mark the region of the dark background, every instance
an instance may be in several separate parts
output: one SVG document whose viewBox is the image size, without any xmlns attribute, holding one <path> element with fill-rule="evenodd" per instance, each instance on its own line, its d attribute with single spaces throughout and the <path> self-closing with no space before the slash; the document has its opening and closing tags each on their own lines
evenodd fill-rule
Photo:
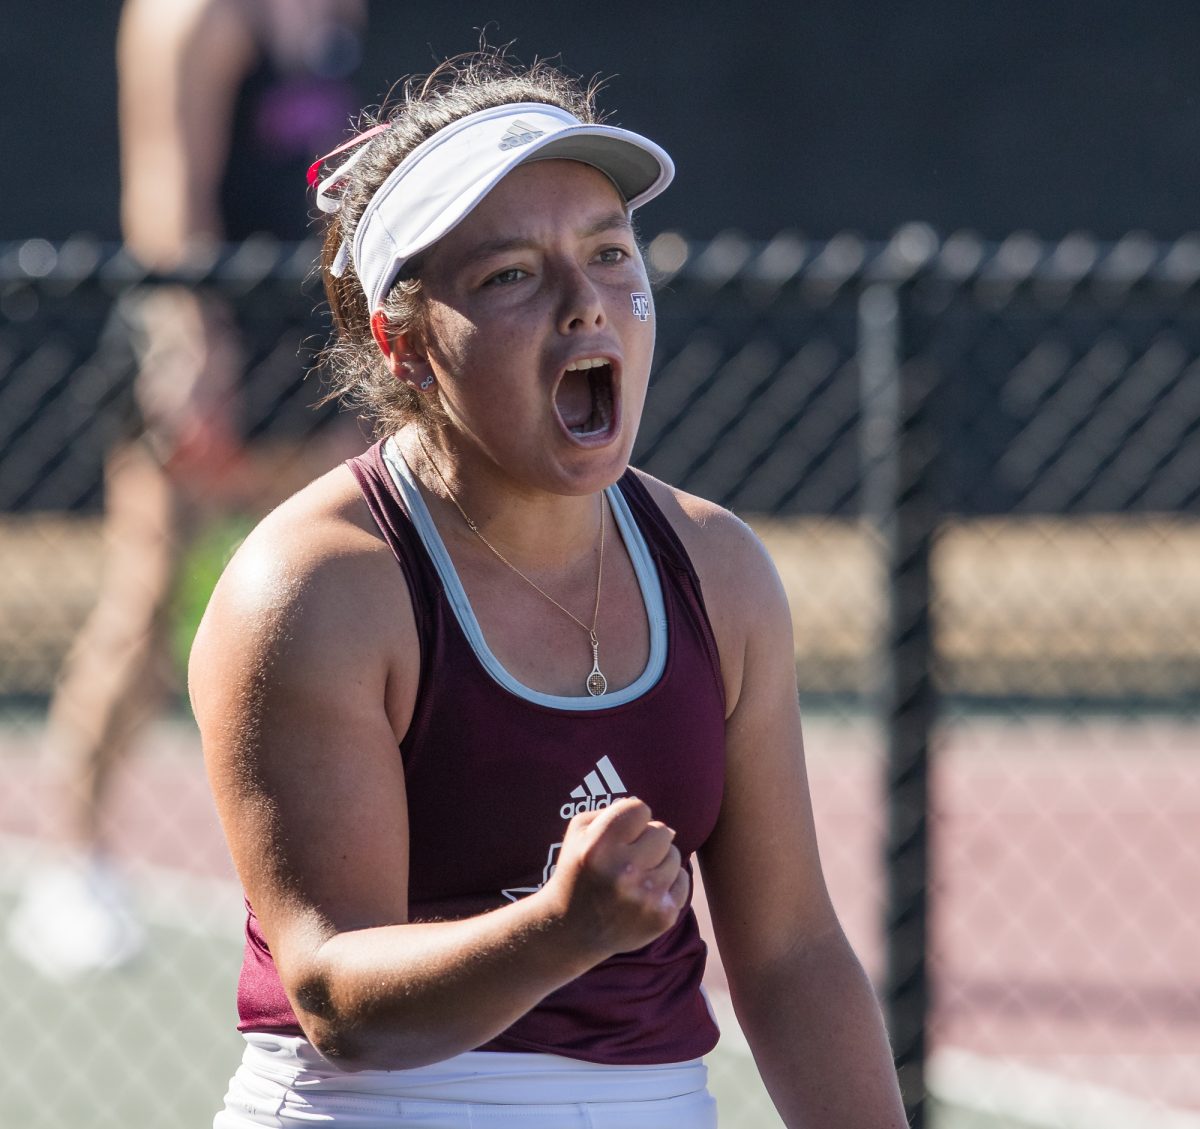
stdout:
<svg viewBox="0 0 1200 1129">
<path fill-rule="evenodd" d="M 926 221 L 945 234 L 965 227 L 995 239 L 1021 228 L 1050 239 L 1080 230 L 1111 240 L 1134 228 L 1168 240 L 1195 228 L 1200 164 L 1200 7 L 1193 3 L 968 3 L 865 0 L 850 4 L 661 3 L 627 0 L 582 5 L 526 0 L 457 3 L 375 0 L 360 85 L 364 104 L 375 102 L 393 79 L 475 45 L 482 27 L 493 44 L 514 40 L 517 56 L 556 55 L 576 73 L 613 75 L 603 102 L 617 121 L 661 141 L 676 158 L 679 176 L 671 192 L 645 210 L 642 226 L 649 232 L 671 227 L 700 239 L 731 227 L 759 239 L 789 227 L 819 239 L 847 228 L 880 239 L 908 220 Z M 114 41 L 118 0 L 9 0 L 0 37 L 0 136 L 6 176 L 0 195 L 0 240 L 40 236 L 56 241 L 76 232 L 117 238 Z"/>
</svg>

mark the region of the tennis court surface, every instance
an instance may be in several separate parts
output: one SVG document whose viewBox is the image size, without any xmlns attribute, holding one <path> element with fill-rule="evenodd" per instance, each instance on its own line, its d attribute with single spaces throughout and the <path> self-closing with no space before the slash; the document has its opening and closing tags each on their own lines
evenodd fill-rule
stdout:
<svg viewBox="0 0 1200 1129">
<path fill-rule="evenodd" d="M 1035 714 L 1016 719 L 962 715 L 942 727 L 933 780 L 932 973 L 934 989 L 929 1074 L 938 1129 L 1009 1129 L 1058 1126 L 1082 1129 L 1200 1129 L 1200 954 L 1193 906 L 1200 887 L 1200 789 L 1196 777 L 1197 727 L 1186 719 L 1119 717 L 1068 720 Z M 128 969 L 63 985 L 44 979 L 0 946 L 6 1001 L 0 1043 L 7 1079 L 0 1091 L 0 1125 L 20 1129 L 207 1125 L 239 1053 L 232 1003 L 240 949 L 240 898 L 212 812 L 191 722 L 176 720 L 153 727 L 122 773 L 110 817 L 118 856 L 130 876 L 152 940 L 145 955 Z M 831 891 L 852 941 L 874 977 L 880 973 L 882 873 L 877 856 L 883 813 L 877 746 L 871 727 L 858 719 L 809 712 L 806 733 L 818 828 Z M 0 735 L 0 911 L 7 915 L 23 876 L 48 852 L 49 783 L 36 755 L 40 719 L 12 714 Z M 725 1033 L 709 1064 L 725 1127 L 778 1125 L 760 1088 L 747 1048 L 731 1018 L 721 970 L 714 958 L 709 989 Z"/>
</svg>

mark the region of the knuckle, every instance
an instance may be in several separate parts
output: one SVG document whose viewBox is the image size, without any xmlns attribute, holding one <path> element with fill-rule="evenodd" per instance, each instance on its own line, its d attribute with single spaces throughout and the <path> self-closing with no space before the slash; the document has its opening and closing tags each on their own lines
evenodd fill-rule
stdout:
<svg viewBox="0 0 1200 1129">
<path fill-rule="evenodd" d="M 651 817 L 651 810 L 645 801 L 635 796 L 626 796 L 615 802 L 610 810 L 617 810 L 624 814 L 644 816 L 648 822 Z"/>
<path fill-rule="evenodd" d="M 573 815 L 568 824 L 568 828 L 573 826 L 580 827 L 584 827 L 595 821 L 595 820 L 600 813 L 596 811 L 584 811 Z"/>
</svg>

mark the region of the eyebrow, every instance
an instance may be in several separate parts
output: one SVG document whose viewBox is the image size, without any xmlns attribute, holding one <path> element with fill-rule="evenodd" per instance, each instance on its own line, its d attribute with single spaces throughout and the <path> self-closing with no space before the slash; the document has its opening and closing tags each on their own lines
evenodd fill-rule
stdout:
<svg viewBox="0 0 1200 1129">
<path fill-rule="evenodd" d="M 529 249 L 537 246 L 537 241 L 526 237 L 513 237 L 488 240 L 473 247 L 464 257 L 464 263 L 472 263 L 496 255 L 512 251 Z M 593 237 L 607 231 L 618 229 L 632 232 L 632 225 L 627 215 L 621 211 L 615 211 L 601 217 L 576 232 L 578 238 L 585 239 Z"/>
</svg>

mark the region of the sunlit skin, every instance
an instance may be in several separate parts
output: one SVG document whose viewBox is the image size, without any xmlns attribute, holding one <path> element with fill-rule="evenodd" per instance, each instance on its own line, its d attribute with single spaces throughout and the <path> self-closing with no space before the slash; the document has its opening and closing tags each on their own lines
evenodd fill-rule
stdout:
<svg viewBox="0 0 1200 1129">
<path fill-rule="evenodd" d="M 589 497 L 617 480 L 627 466 L 641 416 L 654 346 L 653 320 L 642 322 L 634 315 L 631 293 L 650 291 L 647 276 L 622 200 L 611 181 L 596 169 L 574 161 L 548 160 L 517 167 L 425 257 L 419 272 L 428 308 L 424 334 L 392 335 L 377 324 L 377 338 L 397 377 L 416 384 L 431 374 L 450 424 L 425 438 L 461 502 L 492 537 L 520 551 L 547 529 L 558 540 L 574 529 L 590 545 L 596 538 L 596 502 Z M 567 363 L 599 356 L 611 362 L 617 419 L 603 439 L 582 441 L 566 432 L 555 406 L 555 389 Z M 413 433 L 400 438 L 413 466 L 425 466 Z M 425 473 L 426 484 L 434 493 L 445 492 Z"/>
<path fill-rule="evenodd" d="M 685 903 L 689 883 L 671 832 L 635 797 L 573 818 L 552 878 L 528 897 L 472 918 L 416 923 L 408 921 L 408 795 L 398 745 L 406 737 L 422 675 L 420 638 L 408 587 L 347 469 L 342 466 L 295 495 L 250 534 L 221 579 L 197 636 L 191 664 L 192 694 L 212 786 L 235 863 L 303 1029 L 320 1053 L 350 1068 L 398 1069 L 438 1061 L 486 1043 L 558 988 L 614 953 L 630 951 L 670 928 Z M 652 325 L 635 316 L 630 294 L 650 290 L 619 194 L 601 172 L 559 159 L 523 166 L 508 175 L 420 264 L 427 314 L 421 330 L 405 336 L 376 316 L 374 337 L 394 376 L 439 399 L 449 422 L 405 427 L 396 438 L 421 484 L 489 644 L 510 671 L 538 690 L 581 695 L 588 657 L 587 635 L 489 555 L 447 497 L 435 465 L 489 539 L 568 606 L 588 615 L 595 595 L 601 491 L 625 471 L 642 411 L 654 342 Z M 747 527 L 722 508 L 647 478 L 644 483 L 696 569 L 716 644 L 726 707 L 725 787 L 718 824 L 699 854 L 710 910 L 737 1015 L 785 1125 L 819 1129 L 899 1129 L 903 1124 L 887 1042 L 871 990 L 838 925 L 821 874 L 804 766 L 789 610 L 771 561 Z M 621 538 L 610 535 L 598 632 L 613 687 L 628 685 L 643 667 L 648 644 L 644 605 Z M 554 394 L 567 364 L 595 356 L 612 366 L 613 415 L 592 406 L 583 438 L 566 428 Z"/>
</svg>

